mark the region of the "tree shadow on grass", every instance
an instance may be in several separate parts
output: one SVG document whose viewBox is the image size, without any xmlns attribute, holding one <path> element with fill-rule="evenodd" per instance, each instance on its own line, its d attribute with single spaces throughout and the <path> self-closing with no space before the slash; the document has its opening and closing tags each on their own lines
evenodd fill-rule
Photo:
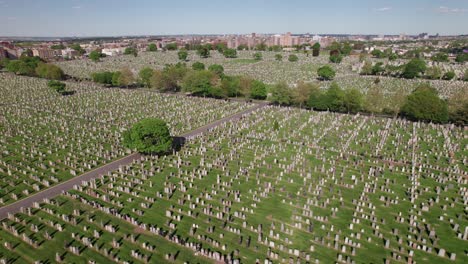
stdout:
<svg viewBox="0 0 468 264">
<path fill-rule="evenodd" d="M 173 137 L 173 143 L 172 147 L 176 152 L 180 151 L 183 146 L 184 146 L 186 142 L 186 138 L 184 137 L 180 137 L 177 136 Z"/>
</svg>

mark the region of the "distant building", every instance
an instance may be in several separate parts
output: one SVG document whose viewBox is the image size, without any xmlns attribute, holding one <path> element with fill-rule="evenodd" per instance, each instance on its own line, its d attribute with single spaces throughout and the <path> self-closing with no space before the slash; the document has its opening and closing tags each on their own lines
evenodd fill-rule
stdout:
<svg viewBox="0 0 468 264">
<path fill-rule="evenodd" d="M 120 55 L 124 53 L 125 48 L 121 47 L 117 48 L 106 48 L 102 49 L 102 53 L 108 56 L 115 56 Z"/>
<path fill-rule="evenodd" d="M 0 47 L 0 60 L 3 59 L 7 58 L 7 54 L 6 50 L 2 47 Z"/>
<path fill-rule="evenodd" d="M 42 59 L 46 60 L 50 60 L 54 58 L 55 56 L 55 51 L 51 49 L 47 48 L 34 48 L 33 50 L 32 48 L 33 56 L 37 56 L 41 58 Z"/>
<path fill-rule="evenodd" d="M 75 50 L 70 48 L 66 48 L 66 49 L 61 50 L 61 56 L 65 58 L 73 58 L 79 56 L 79 53 Z"/>
</svg>

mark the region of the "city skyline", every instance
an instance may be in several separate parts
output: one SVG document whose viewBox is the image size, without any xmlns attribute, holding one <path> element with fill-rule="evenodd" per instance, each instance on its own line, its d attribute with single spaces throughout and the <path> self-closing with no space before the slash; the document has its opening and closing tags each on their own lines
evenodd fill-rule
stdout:
<svg viewBox="0 0 468 264">
<path fill-rule="evenodd" d="M 215 34 L 245 34 L 253 32 L 266 33 L 279 33 L 283 32 L 329 34 L 395 35 L 402 34 L 414 35 L 423 32 L 445 35 L 460 35 L 468 33 L 464 25 L 468 24 L 468 1 L 456 0 L 379 1 L 364 0 L 357 3 L 340 0 L 332 0 L 325 3 L 311 3 L 302 0 L 280 1 L 237 1 L 233 3 L 224 3 L 208 0 L 194 2 L 183 0 L 176 3 L 140 0 L 136 1 L 117 0 L 112 2 L 107 1 L 74 0 L 66 1 L 46 0 L 42 1 L 20 0 L 21 1 L 0 0 L 0 23 L 6 26 L 0 28 L 0 36 L 35 37 L 77 37 L 110 36 Z"/>
</svg>

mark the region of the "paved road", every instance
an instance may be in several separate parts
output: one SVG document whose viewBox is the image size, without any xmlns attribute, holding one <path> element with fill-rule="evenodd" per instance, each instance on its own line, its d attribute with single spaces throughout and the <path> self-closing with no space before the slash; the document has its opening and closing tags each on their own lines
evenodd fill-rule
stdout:
<svg viewBox="0 0 468 264">
<path fill-rule="evenodd" d="M 138 153 L 134 153 L 127 156 L 95 169 L 73 178 L 69 180 L 37 193 L 16 202 L 0 208 L 0 220 L 1 220 L 7 217 L 9 213 L 15 214 L 15 213 L 20 212 L 21 208 L 31 207 L 36 202 L 41 202 L 45 199 L 50 199 L 67 191 L 73 188 L 73 186 L 82 184 L 82 183 L 99 177 L 117 169 L 121 166 L 128 165 L 142 156 Z M 269 103 L 261 102 L 263 103 L 258 103 L 254 106 L 245 110 L 227 117 L 223 118 L 204 126 L 181 135 L 177 138 L 182 138 L 184 139 L 196 136 L 216 127 L 228 121 L 235 120 L 267 105 Z"/>
</svg>

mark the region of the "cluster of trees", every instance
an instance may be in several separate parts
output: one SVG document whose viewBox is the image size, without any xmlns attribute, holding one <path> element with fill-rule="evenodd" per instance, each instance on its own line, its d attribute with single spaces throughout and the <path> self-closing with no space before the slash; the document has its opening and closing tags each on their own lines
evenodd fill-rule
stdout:
<svg viewBox="0 0 468 264">
<path fill-rule="evenodd" d="M 91 77 L 94 82 L 106 85 L 120 87 L 128 87 L 134 84 L 135 80 L 134 74 L 133 73 L 130 69 L 126 68 L 125 68 L 120 71 L 112 72 L 107 71 L 103 72 L 97 72 L 92 74 Z"/>
<path fill-rule="evenodd" d="M 332 83 L 329 89 L 325 91 L 321 90 L 318 84 L 299 82 L 296 86 L 291 88 L 285 82 L 281 82 L 271 87 L 271 102 L 281 105 L 295 105 L 301 107 L 306 107 L 322 111 L 331 111 L 349 113 L 356 113 L 363 110 L 364 102 L 364 96 L 358 89 L 350 89 L 345 91 L 339 87 L 336 83 Z"/>
<path fill-rule="evenodd" d="M 93 62 L 97 62 L 100 61 L 100 58 L 106 57 L 106 54 L 103 53 L 98 50 L 96 50 L 92 51 L 89 55 L 89 57 Z"/>
<path fill-rule="evenodd" d="M 77 43 L 73 43 L 75 44 L 70 45 L 70 48 L 78 52 L 80 54 L 78 55 L 83 55 L 87 52 Z"/>
<path fill-rule="evenodd" d="M 383 51 L 382 51 L 378 49 L 374 49 L 371 53 L 372 56 L 376 58 L 387 58 L 392 61 L 398 59 L 398 55 L 394 53 L 393 52 L 391 48 L 388 48 Z"/>
<path fill-rule="evenodd" d="M 50 79 L 57 80 L 61 80 L 65 78 L 65 75 L 61 68 L 53 64 L 43 62 L 39 57 L 31 57 L 23 56 L 16 60 L 12 60 L 4 59 L 0 64 L 8 71 L 20 75 Z"/>
<path fill-rule="evenodd" d="M 345 113 L 350 113 L 365 112 L 379 114 L 397 114 L 410 120 L 437 123 L 445 123 L 450 122 L 459 125 L 468 125 L 468 95 L 461 91 L 448 100 L 444 100 L 440 98 L 436 90 L 426 83 L 418 85 L 414 91 L 407 96 L 400 92 L 397 92 L 391 96 L 385 97 L 377 83 L 370 89 L 366 95 L 362 94 L 358 89 L 350 89 L 344 90 L 336 83 L 332 83 L 330 87 L 326 90 L 321 90 L 317 84 L 311 83 L 299 83 L 294 87 L 289 87 L 285 82 L 281 82 L 271 87 L 270 91 L 271 95 L 270 100 L 274 103 L 281 105 L 295 105 L 301 107 L 305 107 L 321 111 L 329 111 Z M 392 109 L 382 107 L 385 100 L 390 100 L 394 108 Z"/>
<path fill-rule="evenodd" d="M 426 63 L 423 59 L 415 58 L 403 65 L 397 66 L 393 66 L 389 64 L 384 66 L 383 62 L 378 62 L 374 64 L 370 61 L 366 60 L 361 70 L 360 75 L 381 75 L 406 78 L 406 79 L 423 78 L 435 80 L 439 79 L 446 80 L 452 80 L 457 78 L 456 73 L 452 70 L 447 71 L 443 73 L 441 69 L 437 66 L 427 67 Z M 466 80 L 465 75 L 462 79 L 462 80 Z"/>
<path fill-rule="evenodd" d="M 138 52 L 137 48 L 133 47 L 127 47 L 124 51 L 124 55 L 134 55 L 132 56 L 136 57 L 138 56 Z"/>
<path fill-rule="evenodd" d="M 267 98 L 267 85 L 262 82 L 247 77 L 229 76 L 224 74 L 224 68 L 220 65 L 215 64 L 211 65 L 206 70 L 204 64 L 200 62 L 196 62 L 192 64 L 192 69 L 188 68 L 185 63 L 179 63 L 172 65 L 166 65 L 163 70 L 155 70 L 148 67 L 141 69 L 136 78 L 128 68 L 117 72 L 96 72 L 91 75 L 93 81 L 99 83 L 111 86 L 126 87 L 133 85 L 137 85 L 143 87 L 159 89 L 162 92 L 178 92 L 182 91 L 197 96 L 220 98 L 243 96 L 249 98 L 262 100 Z"/>
<path fill-rule="evenodd" d="M 147 51 L 150 52 L 155 52 L 157 51 L 157 47 L 155 43 L 150 43 L 147 48 Z"/>
</svg>

